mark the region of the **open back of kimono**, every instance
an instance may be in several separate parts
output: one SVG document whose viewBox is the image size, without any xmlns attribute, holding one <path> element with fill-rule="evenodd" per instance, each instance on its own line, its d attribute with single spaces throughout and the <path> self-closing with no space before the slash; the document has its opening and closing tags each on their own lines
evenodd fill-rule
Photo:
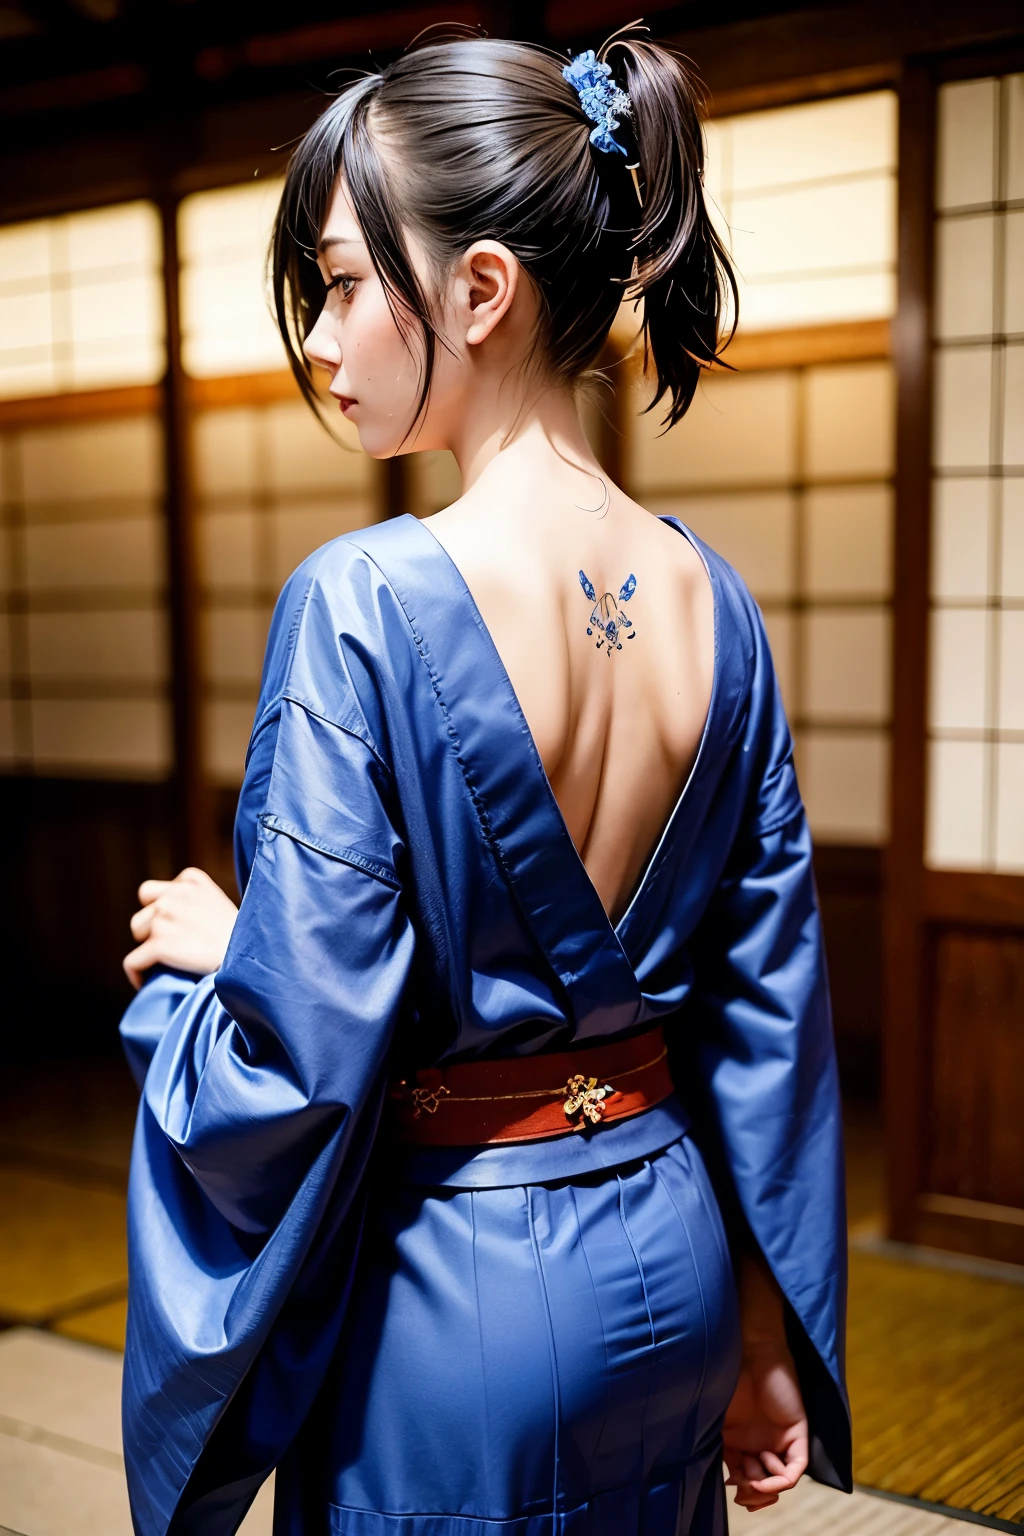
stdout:
<svg viewBox="0 0 1024 1536">
<path fill-rule="evenodd" d="M 760 614 L 733 570 L 693 538 L 709 570 L 715 605 L 715 674 L 709 716 L 692 774 L 623 916 L 614 929 L 571 841 L 504 667 L 456 567 L 426 527 L 406 516 L 325 546 L 291 577 L 276 608 L 235 830 L 242 905 L 222 970 L 208 979 L 155 974 L 128 1010 L 121 1031 L 143 1090 L 130 1179 L 131 1282 L 124 1404 L 126 1462 L 137 1532 L 232 1533 L 263 1479 L 278 1465 L 275 1536 L 717 1536 L 725 1530 L 720 1433 L 740 1362 L 737 1305 L 729 1248 L 759 1245 L 786 1296 L 787 1327 L 811 1424 L 814 1475 L 848 1488 L 851 1450 L 843 1371 L 845 1240 L 839 1105 L 810 843 Z M 638 1033 L 663 1024 L 678 1094 L 647 1112 L 593 1131 L 513 1146 L 401 1148 L 387 1130 L 386 1089 L 399 1073 L 441 1063 L 552 1051 Z"/>
</svg>

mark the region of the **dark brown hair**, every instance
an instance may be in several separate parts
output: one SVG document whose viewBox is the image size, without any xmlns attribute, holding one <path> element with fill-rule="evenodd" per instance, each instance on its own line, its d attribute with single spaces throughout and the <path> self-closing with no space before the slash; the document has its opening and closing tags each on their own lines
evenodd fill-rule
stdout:
<svg viewBox="0 0 1024 1536">
<path fill-rule="evenodd" d="M 577 92 L 562 76 L 562 58 L 532 45 L 468 35 L 422 40 L 381 72 L 361 77 L 342 90 L 297 146 L 290 161 L 270 251 L 276 315 L 296 378 L 310 404 L 317 402 L 302 344 L 322 311 L 325 287 L 314 257 L 339 171 L 398 324 L 418 326 L 425 346 L 418 415 L 426 404 L 437 344 L 444 345 L 433 294 L 425 292 L 412 266 L 404 232 L 411 231 L 426 251 L 438 289 L 461 254 L 477 239 L 498 239 L 516 256 L 540 295 L 542 320 L 534 355 L 551 376 L 570 386 L 596 361 L 624 295 L 642 304 L 645 361 L 652 362 L 657 386 L 649 410 L 667 396 L 665 426 L 678 422 L 693 399 L 700 373 L 721 351 L 721 330 L 730 295 L 736 313 L 736 284 L 729 260 L 708 217 L 703 194 L 702 99 L 694 78 L 681 58 L 634 27 L 616 35 L 597 52 L 632 102 L 615 135 L 629 148 L 626 156 L 595 149 Z M 638 162 L 642 209 L 627 163 Z"/>
</svg>

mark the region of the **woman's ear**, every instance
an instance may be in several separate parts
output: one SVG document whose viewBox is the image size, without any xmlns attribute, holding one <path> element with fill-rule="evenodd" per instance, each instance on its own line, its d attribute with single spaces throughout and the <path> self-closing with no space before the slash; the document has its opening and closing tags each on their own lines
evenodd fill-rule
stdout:
<svg viewBox="0 0 1024 1536">
<path fill-rule="evenodd" d="M 478 345 L 489 337 L 512 305 L 517 290 L 519 275 L 519 262 L 504 245 L 493 241 L 477 241 L 462 256 L 457 275 L 458 297 L 465 329 L 464 334 L 467 345 Z"/>
</svg>

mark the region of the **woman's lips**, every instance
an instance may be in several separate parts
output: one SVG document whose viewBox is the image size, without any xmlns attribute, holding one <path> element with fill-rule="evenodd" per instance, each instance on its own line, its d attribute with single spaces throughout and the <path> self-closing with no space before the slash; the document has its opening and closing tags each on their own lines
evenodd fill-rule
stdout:
<svg viewBox="0 0 1024 1536">
<path fill-rule="evenodd" d="M 341 396 L 338 399 L 339 408 L 343 414 L 348 414 L 349 410 L 358 402 L 354 398 Z"/>
</svg>

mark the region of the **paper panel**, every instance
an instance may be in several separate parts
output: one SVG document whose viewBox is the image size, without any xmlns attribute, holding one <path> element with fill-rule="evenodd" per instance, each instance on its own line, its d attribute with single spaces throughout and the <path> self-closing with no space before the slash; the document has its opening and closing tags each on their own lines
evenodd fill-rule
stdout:
<svg viewBox="0 0 1024 1536">
<path fill-rule="evenodd" d="M 160 423 L 152 417 L 139 416 L 27 430 L 20 437 L 23 496 L 26 503 L 84 499 L 92 500 L 104 496 L 159 496 L 163 485 L 162 432 Z"/>
<path fill-rule="evenodd" d="M 784 599 L 793 595 L 796 581 L 795 556 L 796 500 L 790 492 L 768 492 L 734 496 L 709 494 L 698 497 L 658 498 L 649 501 L 650 510 L 660 515 L 675 515 L 736 568 L 759 601 Z"/>
<path fill-rule="evenodd" d="M 171 728 L 169 704 L 158 700 L 36 700 L 31 703 L 32 737 L 36 771 L 75 775 L 162 778 L 169 772 L 171 764 Z"/>
<path fill-rule="evenodd" d="M 734 195 L 731 206 L 733 249 L 736 263 L 747 278 L 803 272 L 812 277 L 853 269 L 885 267 L 895 259 L 896 180 L 888 173 L 867 178 L 770 192 Z"/>
<path fill-rule="evenodd" d="M 0 398 L 13 399 L 50 394 L 58 390 L 58 377 L 50 347 L 23 352 L 0 353 Z"/>
<path fill-rule="evenodd" d="M 811 829 L 817 841 L 873 845 L 885 842 L 888 836 L 889 742 L 886 733 L 847 734 L 809 730 L 802 733 L 799 756 L 800 783 Z"/>
<path fill-rule="evenodd" d="M 1003 195 L 1007 200 L 1024 199 L 1024 74 L 1018 73 L 1003 77 L 1002 87 L 1004 94 L 1004 149 L 1003 160 L 1005 176 Z"/>
<path fill-rule="evenodd" d="M 29 525 L 23 532 L 26 586 L 29 591 L 133 588 L 158 589 L 166 578 L 166 542 L 162 520 L 153 517 Z"/>
<path fill-rule="evenodd" d="M 200 498 L 234 495 L 250 495 L 256 490 L 258 442 L 261 414 L 250 408 L 199 411 L 193 419 L 192 438 L 193 461 L 196 491 Z"/>
<path fill-rule="evenodd" d="M 941 349 L 936 353 L 934 363 L 934 463 L 941 468 L 979 468 L 988 466 L 991 452 L 992 350 L 988 346 Z"/>
<path fill-rule="evenodd" d="M 929 725 L 932 729 L 979 730 L 986 726 L 986 687 L 989 619 L 984 609 L 936 609 L 931 613 L 929 673 Z"/>
<path fill-rule="evenodd" d="M 889 716 L 890 704 L 891 620 L 887 610 L 812 610 L 805 615 L 803 630 L 804 714 L 809 719 L 882 722 Z"/>
<path fill-rule="evenodd" d="M 248 683 L 255 687 L 259 685 L 270 615 L 265 609 L 254 607 L 209 607 L 202 613 L 202 671 L 204 679 L 211 683 Z"/>
<path fill-rule="evenodd" d="M 1002 461 L 1005 466 L 1024 468 L 1024 342 L 1006 346 L 1004 357 L 1002 443 Z"/>
<path fill-rule="evenodd" d="M 33 613 L 26 616 L 30 677 L 37 679 L 122 679 L 158 685 L 169 677 L 168 635 L 164 612 L 152 609 L 119 612 Z"/>
<path fill-rule="evenodd" d="M 896 279 L 894 270 L 883 270 L 816 277 L 799 274 L 787 280 L 760 279 L 747 282 L 740 276 L 740 314 L 742 330 L 748 331 L 888 317 L 894 314 L 896 305 Z"/>
<path fill-rule="evenodd" d="M 1002 743 L 996 748 L 997 760 L 997 787 L 995 825 L 995 868 L 1001 872 L 1020 874 L 1024 873 L 1024 743 Z"/>
<path fill-rule="evenodd" d="M 983 601 L 989 596 L 991 504 L 994 484 L 989 478 L 957 478 L 936 480 L 932 490 L 931 591 L 934 600 L 974 599 Z"/>
<path fill-rule="evenodd" d="M 203 710 L 204 738 L 204 771 L 208 780 L 215 784 L 232 787 L 240 784 L 243 776 L 245 757 L 254 719 L 256 696 L 255 689 L 251 702 L 217 700 L 208 703 Z"/>
<path fill-rule="evenodd" d="M 806 554 L 806 590 L 811 597 L 889 597 L 892 584 L 893 491 L 888 485 L 810 489 L 805 496 Z"/>
<path fill-rule="evenodd" d="M 737 189 L 770 186 L 895 167 L 897 126 L 896 94 L 891 91 L 882 91 L 739 115 L 732 120 L 732 180 Z"/>
<path fill-rule="evenodd" d="M 795 671 L 797 638 L 797 620 L 793 613 L 781 608 L 768 607 L 762 612 L 771 651 L 773 665 L 782 695 L 784 706 L 789 714 L 795 714 L 797 707 Z"/>
<path fill-rule="evenodd" d="M 345 533 L 368 525 L 376 520 L 377 510 L 375 504 L 366 497 L 340 497 L 336 500 L 287 506 L 277 509 L 269 515 L 269 533 L 271 556 L 271 579 L 279 587 L 305 558 L 323 545 Z"/>
<path fill-rule="evenodd" d="M 258 583 L 257 550 L 257 518 L 263 515 L 249 510 L 225 512 L 201 512 L 197 521 L 198 562 L 200 583 L 203 587 L 214 590 L 250 588 Z"/>
<path fill-rule="evenodd" d="M 937 178 L 936 201 L 939 209 L 991 202 L 995 196 L 995 129 L 997 98 L 997 82 L 992 78 L 942 85 L 938 93 L 937 154 Z"/>
<path fill-rule="evenodd" d="M 1004 479 L 1002 486 L 1001 594 L 1005 598 L 1024 599 L 1024 478 Z"/>
<path fill-rule="evenodd" d="M 255 267 L 259 266 L 266 249 L 283 185 L 283 178 L 268 178 L 190 195 L 182 200 L 178 217 L 178 234 L 182 260 L 188 262 L 200 260 L 225 251 L 251 251 Z"/>
<path fill-rule="evenodd" d="M 847 476 L 890 475 L 894 467 L 895 383 L 891 364 L 884 362 L 814 367 L 806 371 L 806 466 L 809 479 Z"/>
<path fill-rule="evenodd" d="M 0 289 L 4 285 L 17 285 L 22 292 L 27 287 L 47 289 L 51 273 L 51 220 L 36 220 L 0 227 Z"/>
<path fill-rule="evenodd" d="M 1008 333 L 1024 333 L 1024 209 L 1015 209 L 1001 216 L 1004 224 L 1004 264 L 1003 329 Z"/>
<path fill-rule="evenodd" d="M 929 745 L 925 864 L 933 868 L 981 868 L 984 864 L 984 824 L 986 749 L 983 743 L 942 740 Z"/>
<path fill-rule="evenodd" d="M 113 265 L 159 268 L 162 263 L 162 243 L 159 211 L 153 203 L 139 201 L 69 215 L 62 222 L 69 271 L 74 274 L 105 269 Z"/>
<path fill-rule="evenodd" d="M 361 448 L 341 444 L 320 424 L 304 401 L 297 399 L 269 407 L 262 414 L 259 429 L 264 436 L 267 459 L 268 486 L 276 493 L 327 490 L 366 494 L 378 485 L 378 466 Z"/>
<path fill-rule="evenodd" d="M 935 334 L 940 338 L 989 337 L 995 330 L 994 299 L 994 279 L 996 218 L 990 214 L 945 218 L 936 225 L 936 247 Z"/>
<path fill-rule="evenodd" d="M 1008 610 L 1001 613 L 998 618 L 999 640 L 999 692 L 997 725 L 1000 730 L 1024 732 L 1024 610 Z M 1020 794 L 1024 799 L 1024 777 L 1018 785 Z"/>
<path fill-rule="evenodd" d="M 786 485 L 796 474 L 796 375 L 785 370 L 725 378 L 706 379 L 699 388 L 689 412 L 681 423 L 661 437 L 655 414 L 629 418 L 626 441 L 627 481 L 633 493 L 643 499 L 644 493 L 676 491 L 698 486 Z"/>
</svg>

